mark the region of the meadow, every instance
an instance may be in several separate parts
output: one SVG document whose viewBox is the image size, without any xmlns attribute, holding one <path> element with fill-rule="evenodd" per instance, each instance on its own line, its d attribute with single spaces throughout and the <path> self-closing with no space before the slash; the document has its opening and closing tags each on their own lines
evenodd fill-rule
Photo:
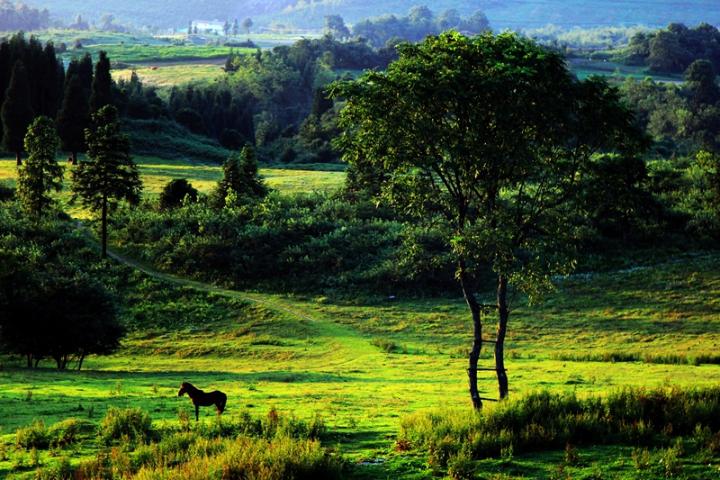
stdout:
<svg viewBox="0 0 720 480">
<path fill-rule="evenodd" d="M 265 419 L 272 410 L 307 423 L 320 415 L 327 430 L 322 442 L 350 461 L 354 478 L 429 478 L 441 471 L 420 451 L 396 442 L 407 417 L 441 408 L 470 419 L 465 372 L 471 320 L 461 296 L 441 298 L 295 296 L 228 290 L 158 272 L 116 251 L 112 268 L 127 286 L 129 307 L 122 315 L 130 331 L 119 352 L 109 357 L 89 357 L 82 372 L 57 372 L 47 362 L 36 370 L 24 370 L 16 359 L 2 358 L 0 377 L 0 477 L 33 478 L 37 466 L 55 466 L 61 457 L 74 465 L 91 460 L 104 448 L 93 432 L 77 444 L 43 450 L 17 448 L 15 431 L 40 419 L 48 426 L 74 417 L 94 428 L 111 407 L 139 407 L 148 412 L 157 429 L 174 430 L 185 424 L 192 405 L 176 393 L 181 382 L 190 381 L 205 389 L 221 389 L 230 399 L 223 421 L 232 427 L 249 415 Z M 625 388 L 712 387 L 720 383 L 720 255 L 707 251 L 639 263 L 632 268 L 577 274 L 558 282 L 558 289 L 535 308 L 518 299 L 512 314 L 507 350 L 512 399 L 539 391 L 601 397 Z M 578 446 L 569 463 L 564 451 L 507 453 L 474 464 L 484 478 L 653 478 L 655 470 L 641 468 L 644 462 L 656 464 L 670 455 L 689 478 L 707 478 L 720 472 L 718 457 L 673 453 L 661 448 L 614 445 Z M 147 195 L 152 196 L 171 178 L 187 178 L 200 190 L 208 193 L 221 174 L 218 165 L 138 157 Z M 341 172 L 266 168 L 261 171 L 271 186 L 286 194 L 339 188 L 345 175 Z M 495 398 L 496 384 L 490 371 L 480 379 L 483 395 Z M 0 182 L 14 178 L 14 161 L 0 160 Z M 212 429 L 216 422 L 213 409 L 203 409 L 200 429 Z M 492 360 L 486 345 L 480 364 L 490 368 Z M 492 292 L 486 292 L 481 300 L 492 302 Z M 499 407 L 487 402 L 489 412 Z"/>
</svg>

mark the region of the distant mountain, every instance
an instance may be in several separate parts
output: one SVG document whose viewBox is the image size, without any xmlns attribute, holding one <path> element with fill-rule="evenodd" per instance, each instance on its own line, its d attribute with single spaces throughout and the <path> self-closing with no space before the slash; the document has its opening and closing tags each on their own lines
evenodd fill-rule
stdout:
<svg viewBox="0 0 720 480">
<path fill-rule="evenodd" d="M 574 26 L 587 27 L 610 25 L 633 25 L 664 26 L 672 22 L 680 22 L 693 25 L 703 22 L 720 25 L 720 0 L 471 0 L 467 1 L 457 0 L 259 0 L 35 0 L 33 6 L 48 9 L 54 17 L 69 20 L 78 14 L 95 21 L 106 13 L 114 13 L 119 23 L 182 28 L 190 19 L 219 20 L 252 17 L 257 25 L 273 21 L 303 28 L 321 28 L 325 15 L 340 14 L 351 24 L 361 19 L 386 14 L 405 14 L 413 5 L 424 4 L 438 13 L 446 9 L 455 9 L 463 16 L 483 9 L 495 29 L 512 29 L 535 28 L 551 24 L 569 28 Z"/>
</svg>

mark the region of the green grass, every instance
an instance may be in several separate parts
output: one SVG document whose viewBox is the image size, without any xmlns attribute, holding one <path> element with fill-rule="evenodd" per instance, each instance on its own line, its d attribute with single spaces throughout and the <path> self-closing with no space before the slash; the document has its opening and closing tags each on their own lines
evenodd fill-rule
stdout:
<svg viewBox="0 0 720 480">
<path fill-rule="evenodd" d="M 116 81 L 129 79 L 133 71 L 135 71 L 144 85 L 154 86 L 162 90 L 170 88 L 177 85 L 192 84 L 209 84 L 225 75 L 225 73 L 221 65 L 216 62 L 211 64 L 195 63 L 167 64 L 160 63 L 152 66 L 141 66 L 137 67 L 113 70 L 113 77 Z"/>
<path fill-rule="evenodd" d="M 147 157 L 139 156 L 134 158 L 139 167 L 144 187 L 144 194 L 150 196 L 156 196 L 171 179 L 186 178 L 202 193 L 210 193 L 222 176 L 222 167 L 215 163 L 208 163 L 162 159 L 155 157 Z M 260 169 L 260 173 L 265 179 L 270 187 L 284 193 L 307 193 L 319 191 L 330 192 L 342 187 L 345 177 L 345 173 L 341 171 L 325 171 L 318 168 L 325 168 L 321 165 L 310 165 L 306 171 L 302 166 L 274 166 Z M 17 174 L 17 170 L 14 159 L 6 158 L 0 160 L 0 181 L 14 185 Z M 70 177 L 69 172 L 72 167 L 66 166 L 66 174 L 65 189 L 58 196 L 61 201 L 69 200 Z M 334 169 L 333 165 L 326 168 Z"/>
<path fill-rule="evenodd" d="M 592 76 L 602 76 L 620 80 L 621 81 L 630 78 L 640 79 L 649 78 L 659 82 L 674 83 L 682 83 L 683 79 L 682 75 L 664 75 L 649 73 L 645 67 L 637 66 L 629 66 L 607 60 L 593 60 L 581 58 L 573 58 L 568 61 L 572 71 L 582 80 Z"/>
<path fill-rule="evenodd" d="M 461 298 L 368 300 L 358 304 L 323 298 L 290 298 L 279 295 L 228 291 L 163 276 L 177 286 L 165 286 L 134 273 L 133 283 L 139 283 L 128 318 L 133 328 L 118 355 L 87 359 L 86 371 L 62 373 L 49 369 L 26 371 L 7 359 L 0 374 L 0 428 L 9 443 L 15 429 L 41 417 L 49 424 L 73 416 L 97 421 L 110 406 L 142 407 L 163 425 L 176 423 L 178 409 L 187 407 L 187 400 L 175 397 L 178 384 L 186 379 L 206 388 L 219 388 L 229 394 L 228 418 L 245 409 L 263 414 L 273 407 L 307 419 L 320 412 L 343 451 L 356 461 L 387 460 L 388 464 L 369 466 L 367 472 L 395 470 L 410 478 L 426 478 L 429 472 L 420 460 L 391 452 L 400 417 L 434 407 L 467 408 L 465 349 L 469 341 L 469 318 Z M 557 353 L 621 351 L 644 353 L 697 355 L 717 351 L 720 335 L 720 254 L 686 255 L 651 268 L 573 277 L 561 283 L 559 290 L 537 309 L 519 307 L 511 317 L 508 366 L 513 397 L 541 389 L 585 395 L 606 393 L 627 386 L 712 386 L 720 383 L 720 366 L 561 361 L 552 359 Z M 507 472 L 532 478 L 550 478 L 559 462 L 556 452 L 518 457 Z M 595 464 L 622 472 L 633 471 L 628 448 L 582 449 L 589 472 Z M 481 389 L 487 396 L 494 396 L 495 380 L 489 375 L 481 377 Z M 484 471 L 505 471 L 498 460 L 480 462 Z M 0 464 L 0 475 L 11 468 L 9 461 Z M 202 414 L 205 422 L 214 415 L 208 410 Z M 480 363 L 490 366 L 487 351 Z M 687 458 L 688 469 L 697 459 Z M 71 458 L 84 458 L 82 450 Z"/>
</svg>

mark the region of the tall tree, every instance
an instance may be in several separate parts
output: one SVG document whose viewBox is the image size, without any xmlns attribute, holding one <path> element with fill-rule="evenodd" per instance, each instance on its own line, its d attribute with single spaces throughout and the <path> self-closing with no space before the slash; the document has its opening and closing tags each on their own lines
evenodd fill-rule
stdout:
<svg viewBox="0 0 720 480">
<path fill-rule="evenodd" d="M 246 33 L 249 35 L 254 24 L 252 19 L 248 17 L 243 20 L 242 25 Z"/>
<path fill-rule="evenodd" d="M 234 19 L 233 21 L 232 28 L 232 35 L 235 36 L 239 35 L 240 28 L 239 25 L 238 19 Z"/>
<path fill-rule="evenodd" d="M 245 203 L 264 197 L 268 192 L 267 186 L 259 175 L 256 156 L 252 147 L 246 145 L 239 154 L 232 154 L 226 161 L 223 167 L 223 179 L 219 182 L 214 194 L 214 204 L 219 208 L 236 206 Z"/>
<path fill-rule="evenodd" d="M 482 400 L 478 387 L 478 361 L 483 344 L 483 314 L 495 314 L 497 329 L 493 342 L 499 398 L 506 399 L 510 388 L 503 355 L 510 313 L 512 291 L 524 292 L 534 299 L 550 286 L 553 275 L 568 273 L 574 265 L 573 204 L 581 172 L 597 150 L 618 148 L 631 150 L 642 138 L 632 127 L 632 114 L 621 106 L 618 94 L 601 80 L 578 82 L 568 70 L 563 58 L 513 34 L 485 35 L 469 38 L 451 31 L 416 45 L 406 44 L 399 48 L 400 58 L 384 72 L 368 72 L 358 80 L 334 85 L 334 95 L 348 100 L 340 118 L 344 131 L 338 143 L 359 180 L 364 180 L 385 202 L 442 232 L 456 260 L 456 274 L 471 314 L 473 334 L 468 369 L 470 395 L 474 408 L 481 408 Z M 484 303 L 477 297 L 479 275 L 494 274 L 496 290 L 495 301 Z"/>
<path fill-rule="evenodd" d="M 69 78 L 66 83 L 66 87 L 61 109 L 58 114 L 57 122 L 58 130 L 62 143 L 63 150 L 70 152 L 72 165 L 76 165 L 78 152 L 85 152 L 85 131 L 89 126 L 90 122 L 89 103 L 88 92 L 84 87 L 79 73 Z"/>
<path fill-rule="evenodd" d="M 3 137 L 2 142 L 5 149 L 16 154 L 17 165 L 21 165 L 25 135 L 34 115 L 31 103 L 31 97 L 27 72 L 24 65 L 21 61 L 17 61 L 14 66 L 9 86 L 6 92 L 0 115 L 2 119 L 3 131 Z"/>
<path fill-rule="evenodd" d="M 82 205 L 100 216 L 101 230 L 102 257 L 107 258 L 107 234 L 108 214 L 114 210 L 120 201 L 139 202 L 142 186 L 137 167 L 131 157 L 128 137 L 120 132 L 117 108 L 108 104 L 92 117 L 93 128 L 86 130 L 86 139 L 89 161 L 81 163 L 72 175 L 74 195 L 80 198 Z"/>
<path fill-rule="evenodd" d="M 107 105 L 112 105 L 112 82 L 110 61 L 105 51 L 100 51 L 98 60 L 95 66 L 95 73 L 92 84 L 92 92 L 90 98 L 90 107 L 92 112 L 97 112 Z"/>
<path fill-rule="evenodd" d="M 29 213 L 37 218 L 42 217 L 45 210 L 51 205 L 53 200 L 48 194 L 52 191 L 58 191 L 62 190 L 63 168 L 57 163 L 56 156 L 59 145 L 59 139 L 56 132 L 54 123 L 50 118 L 42 116 L 35 119 L 29 128 L 24 141 L 25 149 L 28 153 L 28 157 L 24 165 L 19 168 L 17 192 L 18 197 L 24 209 Z"/>
</svg>

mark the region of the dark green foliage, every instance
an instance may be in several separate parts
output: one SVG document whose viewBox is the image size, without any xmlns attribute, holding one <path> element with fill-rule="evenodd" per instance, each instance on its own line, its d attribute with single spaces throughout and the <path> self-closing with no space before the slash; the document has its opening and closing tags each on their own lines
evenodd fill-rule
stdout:
<svg viewBox="0 0 720 480">
<path fill-rule="evenodd" d="M 258 166 L 253 147 L 245 146 L 240 153 L 231 155 L 226 161 L 223 167 L 223 178 L 218 184 L 217 188 L 213 193 L 213 202 L 217 208 L 238 206 L 256 201 L 267 195 L 268 190 L 258 172 Z"/>
<path fill-rule="evenodd" d="M 686 84 L 691 96 L 692 103 L 697 107 L 704 105 L 712 105 L 717 104 L 720 100 L 720 87 L 717 82 L 717 73 L 712 63 L 707 60 L 696 60 L 690 65 L 685 73 Z"/>
<path fill-rule="evenodd" d="M 429 35 L 435 35 L 451 29 L 472 34 L 478 34 L 490 31 L 490 26 L 487 18 L 482 11 L 477 11 L 469 17 L 463 19 L 456 10 L 447 10 L 436 17 L 432 11 L 424 6 L 414 6 L 405 17 L 397 17 L 393 15 L 387 15 L 358 22 L 353 26 L 353 35 L 366 39 L 372 45 L 379 48 L 387 45 L 391 40 L 396 39 L 412 42 L 417 42 Z"/>
<path fill-rule="evenodd" d="M 169 182 L 163 189 L 160 195 L 159 200 L 160 208 L 164 210 L 174 208 L 181 207 L 186 198 L 193 203 L 197 200 L 198 192 L 186 179 L 176 179 Z"/>
<path fill-rule="evenodd" d="M 600 239 L 619 240 L 625 244 L 654 240 L 661 231 L 661 220 L 663 209 L 653 197 L 650 188 L 648 175 L 645 162 L 639 157 L 605 155 L 595 159 L 589 164 L 581 185 L 581 194 L 578 202 L 582 210 L 582 215 L 592 231 L 589 238 L 591 242 Z"/>
<path fill-rule="evenodd" d="M 317 117 L 329 111 L 328 98 L 318 96 L 319 87 L 326 85 L 337 77 L 333 69 L 383 68 L 395 55 L 393 51 L 375 51 L 365 43 L 357 41 L 342 43 L 328 36 L 315 40 L 302 40 L 291 46 L 276 47 L 272 50 L 258 51 L 256 55 L 231 54 L 226 63 L 226 70 L 231 73 L 222 81 L 207 87 L 189 86 L 172 89 L 168 103 L 169 111 L 175 120 L 193 132 L 207 134 L 229 148 L 234 148 L 226 133 L 236 131 L 244 142 L 267 148 L 259 152 L 264 160 L 277 161 L 280 153 L 270 145 L 277 141 L 281 143 L 296 133 L 299 126 L 312 111 Z M 316 152 L 311 149 L 306 161 L 318 161 L 310 156 Z M 334 156 L 318 151 L 323 157 Z"/>
<path fill-rule="evenodd" d="M 221 145 L 226 148 L 230 150 L 237 150 L 244 146 L 243 145 L 247 143 L 249 139 L 245 138 L 241 133 L 236 130 L 232 129 L 224 129 L 221 134 L 219 140 Z"/>
<path fill-rule="evenodd" d="M 62 92 L 64 77 L 63 67 L 56 57 L 54 48 L 52 44 L 43 45 L 35 38 L 31 36 L 29 40 L 21 33 L 0 40 L 0 104 L 5 103 L 5 96 L 9 87 L 14 66 L 17 62 L 21 62 L 25 68 L 25 78 L 19 87 L 22 91 L 14 93 L 13 107 L 16 112 L 20 112 L 22 117 L 37 115 L 44 115 L 54 118 L 56 114 Z M 24 132 L 20 133 L 15 131 L 12 135 L 16 141 L 18 136 L 24 136 Z M 22 139 L 20 143 L 14 142 L 16 148 L 22 149 Z M 20 123 L 27 122 L 25 126 L 31 121 L 26 118 Z M 19 100 L 18 93 L 23 100 Z M 17 153 L 16 149 L 10 150 Z"/>
<path fill-rule="evenodd" d="M 214 162 L 221 164 L 228 156 L 229 152 L 215 141 L 207 137 L 194 134 L 176 123 L 162 119 L 137 120 L 125 118 L 123 122 L 123 128 L 129 135 L 134 154 L 150 156 L 175 160 L 181 158 Z"/>
<path fill-rule="evenodd" d="M 647 65 L 652 71 L 668 73 L 684 73 L 689 66 L 696 60 L 707 60 L 713 65 L 716 71 L 720 69 L 720 31 L 715 27 L 706 23 L 703 23 L 694 28 L 689 28 L 682 24 L 670 24 L 666 29 L 651 33 L 639 33 L 632 38 L 629 46 L 625 53 L 626 63 L 637 65 Z"/>
<path fill-rule="evenodd" d="M 79 73 L 76 73 L 68 78 L 67 82 L 61 110 L 58 114 L 57 122 L 58 132 L 62 141 L 62 149 L 71 153 L 73 164 L 77 163 L 77 153 L 85 151 L 86 147 L 85 138 L 85 130 L 90 126 L 90 119 L 88 91 L 85 87 Z"/>
<path fill-rule="evenodd" d="M 473 414 L 467 412 L 463 415 L 446 412 L 419 414 L 406 418 L 401 425 L 400 439 L 426 451 L 430 462 L 445 466 L 450 458 L 462 451 L 470 451 L 473 458 L 498 457 L 503 448 L 512 447 L 516 453 L 538 450 L 561 449 L 569 443 L 573 445 L 595 445 L 599 443 L 636 445 L 649 445 L 666 443 L 668 437 L 692 435 L 698 426 L 715 431 L 720 427 L 720 388 L 700 390 L 624 390 L 609 394 L 606 398 L 594 397 L 579 399 L 573 394 L 534 393 L 503 404 L 489 412 Z"/>
<path fill-rule="evenodd" d="M 92 92 L 90 98 L 90 108 L 93 113 L 99 112 L 103 107 L 113 104 L 113 97 L 112 93 L 113 83 L 110 71 L 111 68 L 109 59 L 106 52 L 100 51 L 98 60 L 95 66 L 95 72 L 92 83 Z"/>
<path fill-rule="evenodd" d="M 54 122 L 47 117 L 37 117 L 30 126 L 24 141 L 25 149 L 28 153 L 28 158 L 24 164 L 18 168 L 18 182 L 17 191 L 18 197 L 25 211 L 37 218 L 41 217 L 54 201 L 48 194 L 53 191 L 58 191 L 62 190 L 63 174 L 63 168 L 56 162 L 56 155 L 60 142 L 56 132 Z"/>
<path fill-rule="evenodd" d="M 109 353 L 117 347 L 122 331 L 116 320 L 114 301 L 104 286 L 97 282 L 96 266 L 86 260 L 95 253 L 88 238 L 69 221 L 50 217 L 34 220 L 24 217 L 14 206 L 6 205 L 0 212 L 0 227 L 4 233 L 0 243 L 0 342 L 5 352 L 21 355 L 26 358 L 28 367 L 32 367 L 45 358 L 52 358 L 59 368 L 67 368 L 71 360 L 77 361 L 78 369 L 86 355 Z"/>
<path fill-rule="evenodd" d="M 8 88 L 5 95 L 1 113 L 3 133 L 2 144 L 5 149 L 16 154 L 19 162 L 27 129 L 33 118 L 34 113 L 31 104 L 32 100 L 29 87 L 29 80 L 26 68 L 21 61 L 17 61 L 12 70 L 12 74 Z"/>
<path fill-rule="evenodd" d="M 158 97 L 156 89 L 152 87 L 147 87 L 142 84 L 136 72 L 132 72 L 130 79 L 118 82 L 117 87 L 114 91 L 115 97 L 115 101 L 122 115 L 132 118 L 141 119 L 152 119 L 159 118 L 166 113 L 166 107 L 163 101 Z"/>
<path fill-rule="evenodd" d="M 81 203 L 100 217 L 102 230 L 101 237 L 104 258 L 107 251 L 107 222 L 108 214 L 115 209 L 120 201 L 138 203 L 142 186 L 137 167 L 130 155 L 129 138 L 121 132 L 116 108 L 109 105 L 102 108 L 93 118 L 94 127 L 86 131 L 89 161 L 83 162 L 72 173 L 74 195 L 81 199 Z"/>
</svg>

